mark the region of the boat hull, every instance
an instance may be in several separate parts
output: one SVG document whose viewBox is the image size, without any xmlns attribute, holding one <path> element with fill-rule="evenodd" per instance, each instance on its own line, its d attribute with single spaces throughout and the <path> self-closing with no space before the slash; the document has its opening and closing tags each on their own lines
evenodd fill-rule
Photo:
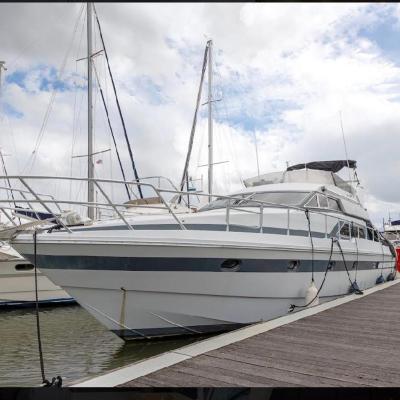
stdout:
<svg viewBox="0 0 400 400">
<path fill-rule="evenodd" d="M 354 242 L 342 241 L 343 257 L 335 243 L 332 255 L 333 264 L 327 270 L 332 240 L 328 239 L 314 239 L 315 252 L 312 258 L 309 238 L 301 237 L 291 240 L 290 245 L 282 241 L 282 237 L 271 235 L 263 246 L 257 242 L 259 235 L 254 235 L 254 240 L 247 234 L 229 233 L 230 242 L 221 243 L 221 235 L 212 237 L 213 233 L 201 232 L 202 240 L 190 237 L 191 233 L 179 232 L 182 237 L 180 242 L 173 235 L 144 240 L 146 236 L 142 230 L 140 238 L 132 234 L 123 238 L 107 238 L 107 246 L 97 238 L 82 237 L 69 239 L 61 235 L 39 237 L 37 258 L 40 268 L 49 278 L 68 292 L 88 311 L 109 329 L 124 339 L 154 338 L 225 331 L 248 324 L 272 319 L 286 314 L 291 305 L 304 306 L 306 292 L 313 276 L 318 289 L 327 273 L 326 279 L 320 293 L 320 300 L 324 301 L 348 294 L 352 282 L 356 281 L 361 290 L 374 286 L 380 274 L 386 280 L 393 270 L 394 260 L 389 251 L 376 243 L 376 251 L 367 251 L 359 242 L 356 253 Z M 17 249 L 28 258 L 32 258 L 31 246 L 20 237 L 15 243 Z M 239 260 L 241 264 L 228 271 L 224 263 L 228 260 Z M 294 259 L 299 265 L 293 267 Z M 343 261 L 344 255 L 348 274 Z"/>
</svg>

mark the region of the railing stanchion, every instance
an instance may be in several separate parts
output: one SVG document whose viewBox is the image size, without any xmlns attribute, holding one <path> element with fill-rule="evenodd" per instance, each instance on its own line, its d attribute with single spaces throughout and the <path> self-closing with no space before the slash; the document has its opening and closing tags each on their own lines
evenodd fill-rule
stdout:
<svg viewBox="0 0 400 400">
<path fill-rule="evenodd" d="M 129 230 L 133 230 L 134 229 L 128 222 L 121 213 L 115 205 L 111 201 L 105 192 L 96 180 L 93 180 L 95 185 L 100 191 L 108 203 L 114 210 L 117 214 L 122 220 L 125 223 Z"/>
<path fill-rule="evenodd" d="M 179 225 L 182 230 L 186 230 L 186 228 L 175 214 L 171 208 L 165 200 L 158 189 L 153 186 L 152 186 L 154 191 L 155 191 L 162 201 L 168 210 L 172 215 L 175 220 Z"/>
<path fill-rule="evenodd" d="M 327 233 L 328 228 L 328 224 L 327 221 L 328 217 L 325 213 L 325 238 L 329 237 L 328 236 L 328 231 Z"/>
<path fill-rule="evenodd" d="M 8 220 L 15 226 L 17 226 L 17 225 L 8 214 L 5 210 L 6 209 L 1 208 L 1 210 Z"/>
<path fill-rule="evenodd" d="M 230 223 L 230 203 L 229 200 L 226 208 L 226 231 L 229 232 L 230 226 L 229 227 Z"/>
<path fill-rule="evenodd" d="M 45 209 L 48 212 L 53 215 L 58 224 L 59 224 L 65 228 L 69 233 L 73 233 L 72 232 L 62 221 L 62 220 L 57 217 L 53 212 L 42 200 L 30 187 L 25 181 L 23 178 L 19 177 L 20 182 L 25 186 L 28 190 Z"/>
</svg>

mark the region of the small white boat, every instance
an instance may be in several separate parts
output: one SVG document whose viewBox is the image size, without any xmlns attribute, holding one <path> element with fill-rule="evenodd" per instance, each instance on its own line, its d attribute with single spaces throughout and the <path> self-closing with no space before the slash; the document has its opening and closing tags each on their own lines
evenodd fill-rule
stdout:
<svg viewBox="0 0 400 400">
<path fill-rule="evenodd" d="M 36 302 L 34 267 L 31 263 L 22 257 L 8 244 L 3 242 L 0 247 L 0 310 L 34 307 Z M 49 306 L 67 305 L 76 303 L 74 299 L 58 286 L 54 284 L 41 272 L 37 270 L 38 292 L 38 296 L 39 304 Z"/>
</svg>

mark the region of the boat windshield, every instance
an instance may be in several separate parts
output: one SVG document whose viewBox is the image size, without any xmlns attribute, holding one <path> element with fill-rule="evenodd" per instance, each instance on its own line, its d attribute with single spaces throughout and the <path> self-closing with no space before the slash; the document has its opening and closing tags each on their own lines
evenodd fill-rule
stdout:
<svg viewBox="0 0 400 400">
<path fill-rule="evenodd" d="M 221 208 L 225 208 L 228 204 L 234 207 L 257 207 L 261 205 L 256 201 L 258 201 L 280 205 L 289 205 L 294 206 L 302 204 L 303 202 L 309 194 L 308 192 L 266 192 L 262 193 L 258 192 L 259 193 L 250 193 L 233 195 L 232 197 L 242 197 L 244 200 L 237 200 L 222 198 L 218 198 L 201 208 L 199 211 L 204 211 Z"/>
</svg>

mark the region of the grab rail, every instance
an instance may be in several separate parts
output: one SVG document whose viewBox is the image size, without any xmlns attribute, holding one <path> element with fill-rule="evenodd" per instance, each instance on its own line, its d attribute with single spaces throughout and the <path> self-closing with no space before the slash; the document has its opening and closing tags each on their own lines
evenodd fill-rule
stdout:
<svg viewBox="0 0 400 400">
<path fill-rule="evenodd" d="M 185 191 L 162 189 L 155 187 L 152 183 L 107 179 L 97 179 L 70 177 L 36 176 L 6 176 L 11 181 L 19 181 L 27 190 L 0 187 L 1 189 L 14 191 L 21 194 L 24 199 L 15 201 L 27 203 L 33 212 L 39 212 L 33 208 L 31 204 L 39 203 L 46 211 L 53 215 L 57 222 L 69 232 L 72 232 L 61 219 L 59 215 L 55 214 L 47 205 L 54 204 L 61 211 L 61 204 L 77 205 L 87 207 L 107 207 L 113 209 L 116 214 L 130 230 L 135 230 L 134 226 L 118 208 L 127 206 L 123 204 L 114 203 L 107 194 L 101 184 L 106 183 L 147 187 L 155 192 L 160 199 L 163 206 L 150 205 L 154 209 L 167 209 L 168 212 L 178 224 L 181 230 L 187 230 L 184 224 L 171 207 L 163 195 L 170 194 L 183 196 L 188 195 L 193 195 L 192 191 Z M 106 201 L 105 203 L 64 200 L 62 201 L 54 199 L 51 195 L 40 194 L 34 191 L 32 187 L 26 182 L 28 180 L 62 180 L 87 182 L 92 181 L 99 190 Z M 286 233 L 290 236 L 291 222 L 291 215 L 292 211 L 306 212 L 304 208 L 298 206 L 277 204 L 260 200 L 251 199 L 252 206 L 257 205 L 258 211 L 249 210 L 244 207 L 236 207 L 231 202 L 239 202 L 248 200 L 250 196 L 244 197 L 213 194 L 212 198 L 226 199 L 229 200 L 226 205 L 226 231 L 230 231 L 231 225 L 231 211 L 250 213 L 258 215 L 258 224 L 254 227 L 263 233 L 264 215 L 265 207 L 283 208 L 287 210 L 287 218 Z M 336 219 L 338 221 L 344 221 L 342 218 L 330 215 L 323 211 L 309 210 L 309 214 L 316 214 L 323 215 L 325 220 L 325 238 L 328 238 L 328 217 Z M 209 194 L 196 192 L 196 196 L 205 197 L 209 198 Z M 25 193 L 31 194 L 35 199 L 26 199 Z M 135 207 L 148 208 L 148 205 L 135 204 Z M 9 198 L 8 200 L 0 200 L 0 204 L 10 202 Z M 6 207 L 1 207 L 4 214 L 10 219 L 5 212 Z M 148 177 L 142 179 L 158 178 L 156 177 Z M 173 185 L 169 179 L 162 177 L 165 179 Z M 50 197 L 50 200 L 43 198 Z M 340 236 L 340 227 L 338 233 Z M 350 239 L 352 234 L 350 231 Z M 5 178 L 0 176 L 0 179 Z"/>
</svg>

